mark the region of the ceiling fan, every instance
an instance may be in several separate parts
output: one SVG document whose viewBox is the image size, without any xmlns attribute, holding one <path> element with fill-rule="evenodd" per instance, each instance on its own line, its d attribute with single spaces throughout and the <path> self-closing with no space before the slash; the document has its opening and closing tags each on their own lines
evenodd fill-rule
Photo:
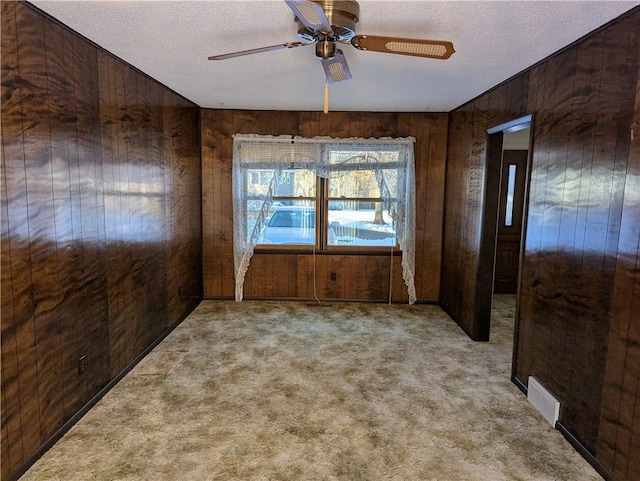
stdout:
<svg viewBox="0 0 640 481">
<path fill-rule="evenodd" d="M 320 59 L 325 72 L 327 85 L 345 81 L 352 77 L 343 52 L 337 47 L 337 43 L 350 44 L 360 51 L 372 51 L 437 59 L 448 59 L 455 51 L 451 42 L 446 41 L 365 35 L 356 35 L 355 26 L 359 19 L 359 5 L 357 1 L 349 0 L 284 0 L 293 12 L 299 28 L 298 35 L 302 41 L 292 42 L 207 57 L 211 60 L 221 60 L 263 52 L 300 47 L 316 44 L 316 56 Z"/>
</svg>

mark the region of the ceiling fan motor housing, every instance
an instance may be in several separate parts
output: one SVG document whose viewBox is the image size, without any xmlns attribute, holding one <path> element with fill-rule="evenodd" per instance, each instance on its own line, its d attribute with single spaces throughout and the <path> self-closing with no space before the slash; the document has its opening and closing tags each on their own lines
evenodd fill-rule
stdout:
<svg viewBox="0 0 640 481">
<path fill-rule="evenodd" d="M 298 25 L 298 35 L 304 42 L 311 42 L 323 40 L 337 41 L 348 43 L 355 34 L 355 26 L 359 19 L 359 6 L 358 2 L 351 0 L 313 0 L 313 3 L 320 5 L 323 9 L 328 20 L 333 30 L 333 36 L 326 36 L 322 32 L 311 29 L 307 27 L 297 18 L 295 19 Z"/>
<path fill-rule="evenodd" d="M 323 59 L 331 59 L 335 57 L 337 51 L 336 42 L 329 40 L 321 40 L 316 43 L 316 56 Z"/>
</svg>

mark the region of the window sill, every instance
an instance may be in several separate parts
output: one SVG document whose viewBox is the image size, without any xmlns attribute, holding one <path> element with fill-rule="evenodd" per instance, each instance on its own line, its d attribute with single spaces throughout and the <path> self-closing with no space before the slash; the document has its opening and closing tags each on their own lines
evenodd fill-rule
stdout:
<svg viewBox="0 0 640 481">
<path fill-rule="evenodd" d="M 334 247 L 334 248 L 322 250 L 315 250 L 315 255 L 355 255 L 378 256 L 388 256 L 392 253 L 389 248 L 366 249 L 360 249 L 352 247 Z M 314 250 L 312 248 L 302 247 L 266 247 L 256 246 L 254 250 L 254 255 L 267 254 L 285 254 L 310 255 L 314 254 Z M 393 251 L 393 256 L 402 257 L 402 251 L 398 249 Z"/>
</svg>

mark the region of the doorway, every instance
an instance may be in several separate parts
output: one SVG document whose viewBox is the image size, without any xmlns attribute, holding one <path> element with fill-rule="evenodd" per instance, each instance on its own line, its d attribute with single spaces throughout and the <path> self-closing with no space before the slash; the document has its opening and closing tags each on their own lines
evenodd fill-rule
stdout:
<svg viewBox="0 0 640 481">
<path fill-rule="evenodd" d="M 482 338 L 488 341 L 490 334 L 492 305 L 494 293 L 507 292 L 517 295 L 523 247 L 529 173 L 532 116 L 529 115 L 488 129 L 488 142 L 486 162 L 486 176 L 482 218 L 476 297 L 476 322 Z"/>
<path fill-rule="evenodd" d="M 498 218 L 493 289 L 494 294 L 516 294 L 520 263 L 519 258 L 522 235 L 527 165 L 529 146 L 530 126 L 514 132 L 504 132 L 503 137 L 503 143 L 501 177 L 499 196 Z"/>
</svg>

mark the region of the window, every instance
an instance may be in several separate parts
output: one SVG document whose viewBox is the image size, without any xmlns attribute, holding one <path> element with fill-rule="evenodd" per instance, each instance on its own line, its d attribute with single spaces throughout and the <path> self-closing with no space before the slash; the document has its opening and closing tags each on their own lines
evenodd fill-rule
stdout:
<svg viewBox="0 0 640 481">
<path fill-rule="evenodd" d="M 256 243 L 258 247 L 295 246 L 310 247 L 321 250 L 339 247 L 361 249 L 397 246 L 394 221 L 395 199 L 390 199 L 385 207 L 373 170 L 350 171 L 331 179 L 325 179 L 306 169 L 289 169 L 284 171 L 280 181 L 276 186 L 264 227 Z M 246 172 L 248 196 L 247 201 L 247 237 L 254 230 L 263 205 L 261 199 L 269 186 L 252 184 L 250 181 L 255 172 L 249 168 Z M 324 220 L 316 224 L 316 218 Z"/>
<path fill-rule="evenodd" d="M 329 152 L 329 164 L 343 171 L 337 170 L 335 175 L 324 181 L 326 188 L 327 207 L 326 218 L 331 234 L 335 234 L 335 245 L 361 248 L 374 247 L 395 247 L 397 243 L 395 220 L 396 206 L 398 199 L 396 194 L 398 174 L 398 151 L 353 151 L 340 149 Z M 383 192 L 386 188 L 388 194 L 383 201 Z"/>
<path fill-rule="evenodd" d="M 236 299 L 241 300 L 244 277 L 255 248 L 277 248 L 357 252 L 373 249 L 402 250 L 403 276 L 408 286 L 410 302 L 416 298 L 413 285 L 415 206 L 413 152 L 413 139 L 356 139 L 302 138 L 236 135 L 234 139 L 233 180 L 234 212 L 234 264 L 236 276 Z"/>
<path fill-rule="evenodd" d="M 260 234 L 255 244 L 269 246 L 283 245 L 292 246 L 298 245 L 307 246 L 316 244 L 316 208 L 317 182 L 315 173 L 309 169 L 290 169 L 282 170 L 278 179 L 273 179 L 276 175 L 273 168 L 269 174 L 267 181 L 264 185 L 256 186 L 249 184 L 246 187 L 248 193 L 246 205 L 247 213 L 246 236 L 250 237 L 254 230 L 258 230 Z M 272 201 L 267 210 L 267 216 L 263 227 L 255 227 L 262 211 L 272 179 L 274 180 Z M 247 182 L 254 173 L 254 169 L 246 169 L 245 178 Z"/>
<path fill-rule="evenodd" d="M 515 189 L 516 169 L 517 165 L 511 163 L 508 167 L 508 183 L 506 195 L 506 206 L 504 226 L 511 227 L 513 224 L 514 198 Z"/>
</svg>

